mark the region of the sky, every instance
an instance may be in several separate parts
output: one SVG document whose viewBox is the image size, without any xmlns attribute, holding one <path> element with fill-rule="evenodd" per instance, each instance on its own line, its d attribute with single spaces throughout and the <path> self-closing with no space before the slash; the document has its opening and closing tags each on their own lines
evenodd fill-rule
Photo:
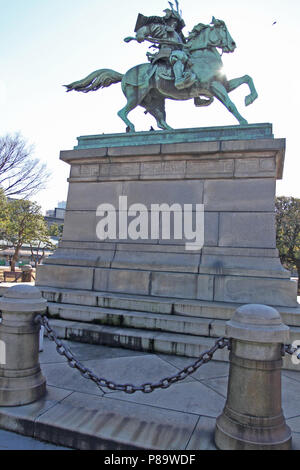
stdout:
<svg viewBox="0 0 300 470">
<path fill-rule="evenodd" d="M 147 62 L 146 55 L 149 44 L 127 43 L 122 39 L 133 34 L 138 13 L 163 16 L 163 10 L 169 7 L 167 0 L 131 0 L 127 2 L 119 0 L 0 0 L 0 135 L 19 133 L 34 147 L 34 156 L 45 162 L 52 175 L 46 190 L 35 196 L 35 200 L 42 206 L 43 211 L 55 208 L 58 202 L 67 199 L 69 166 L 59 160 L 59 151 L 72 149 L 77 143 L 77 136 L 125 132 L 125 125 L 116 114 L 126 103 L 119 83 L 109 88 L 88 94 L 66 93 L 63 85 L 83 78 L 96 69 L 108 68 L 124 73 L 137 64 Z M 300 0 L 213 0 L 207 1 L 181 0 L 180 5 L 186 25 L 184 32 L 186 36 L 198 22 L 209 24 L 213 16 L 226 22 L 229 31 L 238 46 L 234 53 L 223 55 L 224 70 L 229 80 L 247 74 L 253 78 L 259 97 L 251 106 L 245 108 L 244 99 L 248 92 L 246 84 L 232 92 L 230 96 L 249 123 L 272 123 L 275 138 L 286 138 L 286 156 L 283 180 L 277 183 L 277 195 L 300 197 L 299 126 L 300 95 L 299 90 L 300 62 L 298 55 L 300 8 Z M 195 108 L 192 100 L 185 102 L 166 101 L 167 121 L 174 128 L 222 126 L 239 124 L 217 99 L 209 108 Z M 128 116 L 135 123 L 137 131 L 149 130 L 151 126 L 157 128 L 154 119 L 150 115 L 145 116 L 142 108 L 138 108 Z"/>
</svg>

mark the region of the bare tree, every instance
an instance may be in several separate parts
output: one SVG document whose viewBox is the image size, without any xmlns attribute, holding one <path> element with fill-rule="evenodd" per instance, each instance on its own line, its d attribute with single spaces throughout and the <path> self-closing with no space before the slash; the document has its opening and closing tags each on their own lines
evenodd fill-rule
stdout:
<svg viewBox="0 0 300 470">
<path fill-rule="evenodd" d="M 46 165 L 41 163 L 38 159 L 33 158 L 33 148 L 29 146 L 22 136 L 17 135 L 7 135 L 0 138 L 0 185 L 3 189 L 7 197 L 14 197 L 27 198 L 32 196 L 44 188 L 49 176 Z"/>
</svg>

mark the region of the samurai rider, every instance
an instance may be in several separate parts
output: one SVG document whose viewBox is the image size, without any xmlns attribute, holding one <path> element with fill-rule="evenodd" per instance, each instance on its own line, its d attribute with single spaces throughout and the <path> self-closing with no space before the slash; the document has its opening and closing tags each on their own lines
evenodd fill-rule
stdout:
<svg viewBox="0 0 300 470">
<path fill-rule="evenodd" d="M 184 50 L 184 45 L 186 41 L 182 31 L 185 26 L 185 22 L 182 18 L 180 13 L 174 10 L 172 4 L 172 9 L 164 9 L 165 17 L 160 17 L 154 16 L 150 17 L 146 17 L 140 14 L 138 18 L 135 30 L 136 34 L 136 40 L 140 43 L 147 40 L 156 44 L 154 47 L 158 48 L 159 52 L 155 54 L 148 53 L 147 55 L 152 64 L 161 63 L 169 63 L 172 65 L 175 77 L 175 87 L 179 90 L 191 87 L 196 82 L 196 77 L 188 68 L 191 64 L 188 56 Z"/>
</svg>

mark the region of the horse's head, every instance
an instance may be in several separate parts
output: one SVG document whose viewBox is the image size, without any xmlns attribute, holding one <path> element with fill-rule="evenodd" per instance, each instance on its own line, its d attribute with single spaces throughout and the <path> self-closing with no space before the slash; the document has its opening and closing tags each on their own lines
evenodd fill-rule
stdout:
<svg viewBox="0 0 300 470">
<path fill-rule="evenodd" d="M 217 18 L 213 17 L 212 22 L 212 29 L 210 33 L 210 39 L 215 45 L 215 47 L 219 47 L 225 52 L 230 53 L 228 52 L 233 52 L 236 48 L 236 44 L 230 34 L 224 21 L 216 19 Z"/>
<path fill-rule="evenodd" d="M 227 53 L 232 52 L 236 49 L 236 43 L 232 38 L 228 30 L 224 21 L 216 19 L 214 16 L 210 25 L 207 25 L 200 23 L 194 27 L 188 38 L 188 43 L 189 47 L 193 50 L 210 48 L 215 47 L 222 49 L 222 51 Z"/>
</svg>

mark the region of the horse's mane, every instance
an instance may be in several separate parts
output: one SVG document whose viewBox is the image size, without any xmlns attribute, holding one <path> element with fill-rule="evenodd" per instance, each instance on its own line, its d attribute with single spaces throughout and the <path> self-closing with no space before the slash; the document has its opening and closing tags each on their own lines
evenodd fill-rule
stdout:
<svg viewBox="0 0 300 470">
<path fill-rule="evenodd" d="M 189 44 L 190 43 L 192 47 L 193 41 L 197 41 L 197 49 L 204 49 L 207 45 L 208 37 L 207 33 L 208 29 L 211 30 L 211 26 L 207 24 L 199 23 L 192 29 L 192 30 L 187 38 L 187 43 Z"/>
<path fill-rule="evenodd" d="M 201 23 L 197 23 L 199 24 L 195 25 L 191 33 L 192 35 L 192 33 L 199 34 L 204 30 L 207 28 L 211 28 L 211 26 L 206 24 Z"/>
<path fill-rule="evenodd" d="M 192 50 L 193 48 L 193 41 L 197 41 L 197 45 L 196 48 L 199 49 L 205 49 L 207 46 L 209 40 L 208 33 L 215 27 L 214 23 L 213 25 L 209 25 L 201 23 L 196 24 L 193 29 L 187 38 L 187 42 L 189 45 L 189 42 Z"/>
</svg>

